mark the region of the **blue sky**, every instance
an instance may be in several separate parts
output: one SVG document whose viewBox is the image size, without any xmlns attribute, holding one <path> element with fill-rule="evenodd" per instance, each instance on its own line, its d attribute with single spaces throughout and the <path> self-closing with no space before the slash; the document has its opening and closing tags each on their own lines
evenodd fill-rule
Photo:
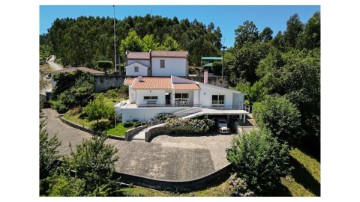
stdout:
<svg viewBox="0 0 360 202">
<path fill-rule="evenodd" d="M 192 6 L 134 6 L 116 5 L 115 17 L 120 20 L 128 16 L 145 16 L 148 12 L 152 15 L 160 15 L 166 17 L 173 18 L 175 15 L 179 20 L 187 18 L 191 21 L 195 19 L 207 25 L 211 22 L 220 27 L 223 34 L 222 41 L 228 48 L 234 45 L 235 32 L 234 31 L 238 26 L 242 25 L 244 21 L 248 20 L 253 21 L 258 28 L 260 32 L 266 27 L 270 27 L 274 31 L 274 35 L 279 31 L 284 31 L 286 28 L 286 22 L 290 16 L 296 13 L 300 16 L 300 20 L 304 23 L 317 11 L 320 11 L 320 6 L 292 6 L 243 6 L 237 5 L 227 6 L 223 5 L 219 6 L 206 6 L 202 5 L 198 6 L 190 5 Z M 112 5 L 98 6 L 83 6 L 85 5 L 77 6 L 72 5 L 70 6 L 40 6 L 40 34 L 46 33 L 56 18 L 76 18 L 80 16 L 86 16 L 113 17 L 114 13 Z"/>
</svg>

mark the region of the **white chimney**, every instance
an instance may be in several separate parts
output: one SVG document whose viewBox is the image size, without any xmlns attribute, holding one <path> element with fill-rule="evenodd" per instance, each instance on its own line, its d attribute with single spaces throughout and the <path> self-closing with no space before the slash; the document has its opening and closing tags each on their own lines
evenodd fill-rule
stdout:
<svg viewBox="0 0 360 202">
<path fill-rule="evenodd" d="M 207 84 L 208 82 L 208 70 L 204 70 L 204 83 Z"/>
<path fill-rule="evenodd" d="M 143 80 L 143 78 L 140 74 L 138 77 L 138 81 L 142 82 Z"/>
</svg>

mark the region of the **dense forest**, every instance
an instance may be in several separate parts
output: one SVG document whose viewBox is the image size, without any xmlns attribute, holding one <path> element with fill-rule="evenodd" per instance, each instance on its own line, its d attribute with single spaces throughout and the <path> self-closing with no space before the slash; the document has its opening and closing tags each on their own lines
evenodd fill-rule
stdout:
<svg viewBox="0 0 360 202">
<path fill-rule="evenodd" d="M 130 16 L 121 20 L 116 20 L 116 36 L 117 48 L 122 47 L 120 54 L 122 63 L 124 60 L 124 54 L 122 41 L 128 40 L 135 40 L 129 50 L 134 51 L 148 51 L 149 48 L 155 48 L 158 50 L 187 50 L 191 53 L 189 58 L 190 62 L 200 66 L 200 55 L 211 55 L 218 56 L 220 53 L 222 35 L 220 28 L 211 23 L 207 26 L 204 24 L 195 20 L 191 22 L 187 19 L 179 21 L 176 17 L 172 19 L 166 17 L 156 16 L 152 16 L 149 14 L 143 17 L 138 16 L 132 17 Z M 76 19 L 64 18 L 66 19 L 56 19 L 51 27 L 46 34 L 40 36 L 40 43 L 43 50 L 46 47 L 50 47 L 51 53 L 62 59 L 61 62 L 65 65 L 78 66 L 83 65 L 91 67 L 95 67 L 96 61 L 103 60 L 108 60 L 112 61 L 114 56 L 114 42 L 113 18 L 87 17 L 80 17 Z M 140 44 L 137 43 L 136 39 L 141 39 Z"/>
<path fill-rule="evenodd" d="M 303 23 L 297 14 L 292 15 L 286 23 L 287 27 L 285 31 L 276 33 L 268 26 L 260 32 L 253 21 L 245 21 L 235 29 L 235 41 L 234 46 L 227 49 L 225 55 L 224 75 L 228 78 L 230 86 L 247 94 L 249 104 L 265 101 L 268 95 L 275 96 L 280 96 L 291 102 L 300 111 L 301 132 L 300 136 L 304 138 L 302 142 L 311 144 L 310 148 L 319 147 L 320 135 L 320 13 L 316 12 L 307 22 Z M 122 64 L 124 60 L 124 54 L 125 50 L 136 51 L 163 50 L 189 50 L 189 65 L 200 66 L 200 56 L 220 56 L 222 46 L 221 41 L 222 37 L 221 30 L 212 23 L 206 25 L 196 20 L 191 22 L 187 19 L 179 20 L 175 17 L 173 19 L 149 14 L 143 17 L 137 16 L 116 20 L 116 39 L 118 51 Z M 80 17 L 76 19 L 67 18 L 55 20 L 48 33 L 40 36 L 40 55 L 53 54 L 60 58 L 63 65 L 96 67 L 97 61 L 104 60 L 112 61 L 114 56 L 113 35 L 113 18 Z M 222 64 L 214 63 L 211 71 L 221 76 Z"/>
</svg>

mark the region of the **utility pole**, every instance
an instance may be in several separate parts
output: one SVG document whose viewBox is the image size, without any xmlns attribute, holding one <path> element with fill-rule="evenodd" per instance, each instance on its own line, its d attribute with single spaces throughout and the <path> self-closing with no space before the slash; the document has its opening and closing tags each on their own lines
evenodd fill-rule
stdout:
<svg viewBox="0 0 360 202">
<path fill-rule="evenodd" d="M 224 54 L 225 50 L 227 47 L 226 46 L 222 46 L 223 52 L 222 65 L 222 79 L 224 82 L 224 77 L 223 79 L 224 75 Z"/>
<path fill-rule="evenodd" d="M 114 11 L 114 67 L 116 73 L 116 36 L 115 21 L 115 5 L 113 5 Z"/>
</svg>

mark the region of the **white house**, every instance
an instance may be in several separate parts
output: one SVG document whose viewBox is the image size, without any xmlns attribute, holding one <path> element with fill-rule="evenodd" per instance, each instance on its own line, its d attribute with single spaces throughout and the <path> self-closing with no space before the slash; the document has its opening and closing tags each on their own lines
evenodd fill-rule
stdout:
<svg viewBox="0 0 360 202">
<path fill-rule="evenodd" d="M 188 51 L 160 51 L 138 52 L 128 52 L 127 50 L 126 55 L 126 67 L 125 65 L 126 76 L 172 76 L 170 75 L 179 76 L 188 76 L 189 68 L 187 57 L 188 57 Z"/>
<path fill-rule="evenodd" d="M 245 94 L 241 92 L 219 87 L 174 76 L 166 77 L 144 77 L 140 76 L 135 78 L 126 78 L 124 84 L 129 86 L 129 100 L 115 105 L 115 110 L 119 116 L 121 116 L 123 122 L 130 120 L 135 120 L 148 121 L 160 113 L 172 113 L 191 108 L 192 109 L 217 109 L 216 114 L 227 114 L 231 111 L 232 114 L 240 115 L 241 113 L 245 114 L 243 107 L 244 98 Z"/>
</svg>

